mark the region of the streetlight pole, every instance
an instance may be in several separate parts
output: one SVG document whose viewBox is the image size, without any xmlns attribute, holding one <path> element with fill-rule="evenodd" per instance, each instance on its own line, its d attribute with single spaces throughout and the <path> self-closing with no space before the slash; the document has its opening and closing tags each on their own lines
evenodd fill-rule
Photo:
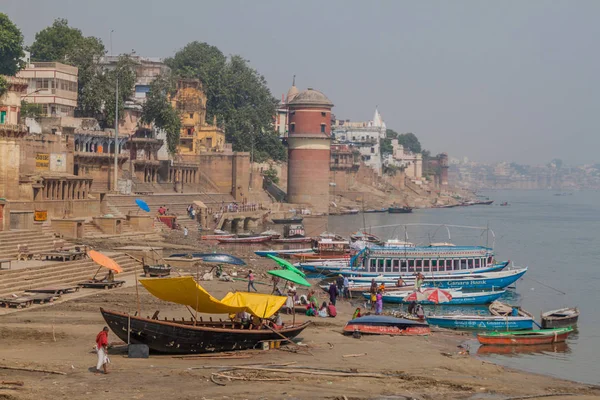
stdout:
<svg viewBox="0 0 600 400">
<path fill-rule="evenodd" d="M 117 191 L 118 169 L 118 117 L 119 99 L 118 76 L 118 72 L 117 70 L 116 83 L 116 93 L 115 98 L 116 102 L 115 107 L 115 133 L 114 156 L 114 181 L 113 188 L 116 193 Z"/>
</svg>

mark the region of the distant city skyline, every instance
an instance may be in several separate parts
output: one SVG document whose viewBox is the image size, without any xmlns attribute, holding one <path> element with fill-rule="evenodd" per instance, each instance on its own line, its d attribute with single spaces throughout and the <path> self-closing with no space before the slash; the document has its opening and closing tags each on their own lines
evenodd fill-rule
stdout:
<svg viewBox="0 0 600 400">
<path fill-rule="evenodd" d="M 99 36 L 110 53 L 110 31 L 114 30 L 112 44 L 114 54 L 131 52 L 150 57 L 168 57 L 192 40 L 205 41 L 220 48 L 224 54 L 241 54 L 267 79 L 274 97 L 279 99 L 288 89 L 295 74 L 298 88 L 313 87 L 324 92 L 335 105 L 333 112 L 339 119 L 370 120 L 377 104 L 388 127 L 398 132 L 415 132 L 424 147 L 435 154 L 444 151 L 454 158 L 467 158 L 480 162 L 495 162 L 509 159 L 522 164 L 545 164 L 557 157 L 572 165 L 600 162 L 596 149 L 600 144 L 597 128 L 600 58 L 595 50 L 600 31 L 600 3 L 592 1 L 562 2 L 480 2 L 474 1 L 428 2 L 332 0 L 324 3 L 310 0 L 295 4 L 276 1 L 227 1 L 206 3 L 178 0 L 166 4 L 155 0 L 87 2 L 26 0 L 4 0 L 2 8 L 24 33 L 26 44 L 31 44 L 36 32 L 52 24 L 54 18 L 67 18 L 72 26 L 82 29 L 85 35 Z"/>
</svg>

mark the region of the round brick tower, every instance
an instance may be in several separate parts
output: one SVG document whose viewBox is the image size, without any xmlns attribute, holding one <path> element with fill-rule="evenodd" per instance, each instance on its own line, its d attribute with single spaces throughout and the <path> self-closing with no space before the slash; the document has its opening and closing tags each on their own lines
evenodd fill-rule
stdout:
<svg viewBox="0 0 600 400">
<path fill-rule="evenodd" d="M 333 104 L 324 94 L 316 90 L 310 88 L 298 93 L 288 104 L 289 111 L 288 142 L 288 175 L 287 198 L 290 203 L 311 205 L 313 212 L 322 213 L 327 213 L 329 208 L 329 179 L 331 135 L 331 111 Z"/>
</svg>

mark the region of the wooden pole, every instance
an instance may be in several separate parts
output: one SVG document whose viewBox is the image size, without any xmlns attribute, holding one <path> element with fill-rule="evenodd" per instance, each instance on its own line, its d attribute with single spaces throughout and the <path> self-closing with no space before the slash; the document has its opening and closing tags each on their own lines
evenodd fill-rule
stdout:
<svg viewBox="0 0 600 400">
<path fill-rule="evenodd" d="M 137 268 L 137 264 L 134 264 L 135 285 L 136 290 L 136 294 L 137 310 L 138 316 L 141 316 L 141 307 L 139 294 L 138 283 Z"/>
</svg>

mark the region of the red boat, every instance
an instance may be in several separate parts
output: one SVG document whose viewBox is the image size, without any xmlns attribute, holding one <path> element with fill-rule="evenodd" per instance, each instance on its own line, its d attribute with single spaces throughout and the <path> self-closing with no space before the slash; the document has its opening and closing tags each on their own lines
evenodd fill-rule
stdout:
<svg viewBox="0 0 600 400">
<path fill-rule="evenodd" d="M 223 238 L 232 238 L 236 235 L 230 234 L 220 235 L 214 234 L 212 235 L 203 235 L 201 236 L 201 240 L 215 240 Z"/>
<path fill-rule="evenodd" d="M 567 328 L 547 329 L 524 331 L 492 332 L 478 334 L 477 337 L 478 341 L 483 345 L 506 345 L 510 346 L 519 345 L 536 345 L 557 343 L 564 342 L 573 330 L 574 329 L 569 327 Z"/>
<path fill-rule="evenodd" d="M 420 321 L 411 320 L 380 315 L 369 315 L 351 320 L 347 323 L 343 330 L 345 334 L 353 334 L 356 330 L 362 334 L 397 335 L 401 336 L 418 335 L 430 335 L 430 329 L 428 324 Z"/>
<path fill-rule="evenodd" d="M 271 240 L 275 243 L 304 243 L 311 242 L 313 238 L 309 237 L 298 237 L 294 238 L 282 238 L 273 239 Z"/>
<path fill-rule="evenodd" d="M 271 236 L 254 236 L 252 237 L 230 237 L 216 238 L 216 240 L 220 243 L 232 243 L 236 244 L 253 243 L 262 243 L 271 240 Z"/>
</svg>

